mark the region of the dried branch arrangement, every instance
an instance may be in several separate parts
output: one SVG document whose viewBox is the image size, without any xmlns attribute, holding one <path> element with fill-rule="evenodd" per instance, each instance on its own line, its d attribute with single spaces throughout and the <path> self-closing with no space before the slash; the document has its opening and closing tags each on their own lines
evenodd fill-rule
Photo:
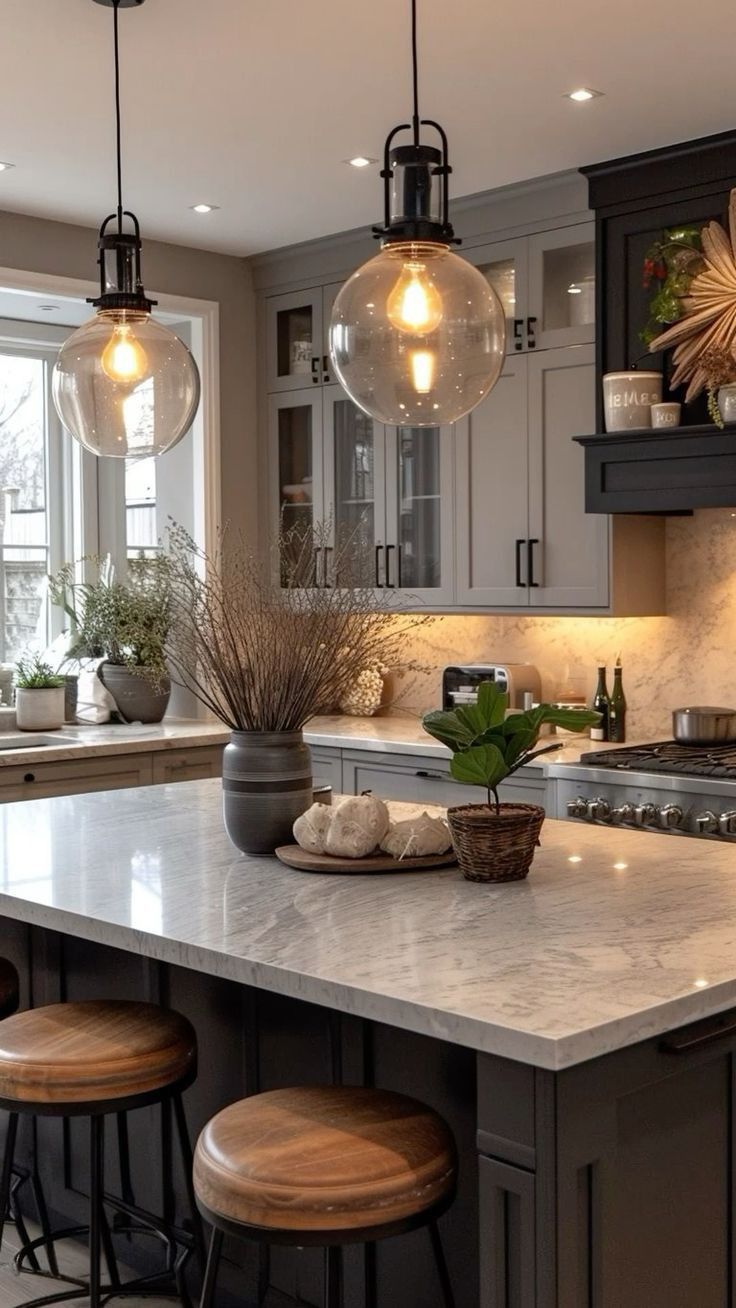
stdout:
<svg viewBox="0 0 736 1308">
<path fill-rule="evenodd" d="M 169 531 L 171 623 L 166 652 L 174 677 L 232 731 L 297 731 L 314 715 L 334 711 L 364 669 L 380 664 L 403 670 L 414 666 L 404 658 L 408 633 L 433 620 L 429 617 L 389 612 L 368 583 L 372 552 L 359 532 L 332 547 L 333 573 L 340 585 L 315 587 L 315 560 L 319 551 L 332 548 L 331 534 L 325 525 L 308 532 L 283 530 L 266 559 L 260 559 L 242 538 L 226 532 L 214 556 L 205 556 L 182 528 L 175 524 Z"/>
<path fill-rule="evenodd" d="M 736 189 L 731 192 L 729 207 L 729 236 L 719 222 L 711 222 L 702 229 L 702 250 L 703 268 L 692 278 L 688 294 L 682 299 L 685 316 L 651 341 L 650 352 L 675 347 L 673 357 L 676 368 L 670 383 L 672 387 L 689 382 L 684 402 L 688 402 L 709 386 L 709 375 L 702 358 L 711 350 L 727 351 L 732 358 L 736 341 Z M 736 376 L 736 356 L 733 361 Z"/>
</svg>

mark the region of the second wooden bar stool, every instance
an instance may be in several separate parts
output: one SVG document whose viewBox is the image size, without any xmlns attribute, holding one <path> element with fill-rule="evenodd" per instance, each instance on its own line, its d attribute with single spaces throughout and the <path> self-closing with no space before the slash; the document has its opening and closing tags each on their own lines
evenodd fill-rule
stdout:
<svg viewBox="0 0 736 1308">
<path fill-rule="evenodd" d="M 324 1308 L 342 1308 L 342 1245 L 354 1243 L 370 1243 L 426 1225 L 429 1231 L 444 1303 L 449 1308 L 454 1302 L 436 1222 L 454 1198 L 456 1179 L 456 1150 L 451 1132 L 441 1117 L 424 1104 L 398 1094 L 360 1087 L 304 1087 L 264 1092 L 228 1106 L 207 1124 L 195 1146 L 194 1183 L 199 1208 L 213 1227 L 201 1308 L 212 1308 L 224 1233 L 270 1244 L 315 1245 L 326 1247 Z"/>
<path fill-rule="evenodd" d="M 0 1107 L 10 1112 L 0 1187 L 0 1240 L 10 1189 L 19 1115 L 88 1116 L 90 1125 L 89 1284 L 32 1301 L 35 1305 L 81 1298 L 88 1287 L 91 1308 L 98 1308 L 104 1294 L 146 1293 L 142 1280 L 121 1286 L 105 1210 L 106 1203 L 158 1235 L 171 1253 L 171 1245 L 184 1234 L 167 1229 L 163 1222 L 104 1193 L 104 1117 L 168 1100 L 172 1101 L 192 1209 L 195 1244 L 202 1253 L 201 1221 L 195 1207 L 191 1179 L 191 1154 L 181 1094 L 196 1076 L 197 1045 L 193 1027 L 181 1014 L 151 1004 L 122 1001 L 95 1001 L 49 1005 L 15 1014 L 0 1023 Z M 106 1287 L 101 1284 L 101 1256 L 104 1252 L 112 1285 Z M 179 1271 L 181 1260 L 175 1268 L 169 1259 L 167 1270 Z"/>
</svg>

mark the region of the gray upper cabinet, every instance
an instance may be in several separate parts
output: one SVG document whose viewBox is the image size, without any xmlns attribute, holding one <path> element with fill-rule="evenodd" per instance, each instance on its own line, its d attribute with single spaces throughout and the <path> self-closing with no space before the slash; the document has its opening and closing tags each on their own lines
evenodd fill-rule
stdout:
<svg viewBox="0 0 736 1308">
<path fill-rule="evenodd" d="M 329 357 L 328 333 L 332 307 L 342 283 L 333 283 L 323 287 L 319 286 L 287 294 L 268 297 L 266 301 L 266 385 L 269 393 L 299 389 L 312 385 L 319 386 L 336 382 Z"/>
<path fill-rule="evenodd" d="M 525 576 L 533 608 L 605 608 L 609 602 L 608 519 L 604 516 L 584 513 L 584 461 L 569 433 L 593 429 L 595 414 L 595 362 L 593 345 L 582 345 L 541 351 L 528 357 L 529 511 L 528 571 Z"/>
<path fill-rule="evenodd" d="M 595 263 L 594 224 L 586 222 L 476 248 L 464 252 L 482 271 L 499 296 L 504 307 L 507 326 L 507 354 L 517 354 L 575 344 L 593 343 L 595 338 Z"/>
<path fill-rule="evenodd" d="M 457 556 L 457 603 L 466 606 L 508 607 L 529 606 L 529 592 L 526 582 L 526 543 L 529 538 L 528 480 L 529 472 L 528 411 L 528 360 L 522 353 L 508 357 L 503 372 L 491 393 L 469 416 L 455 426 L 456 493 L 454 514 Z"/>
<path fill-rule="evenodd" d="M 450 427 L 425 428 L 389 427 L 386 431 L 386 540 L 383 576 L 385 587 L 395 592 L 394 600 L 401 607 L 445 606 L 452 604 L 454 591 L 453 566 L 453 433 Z"/>
</svg>

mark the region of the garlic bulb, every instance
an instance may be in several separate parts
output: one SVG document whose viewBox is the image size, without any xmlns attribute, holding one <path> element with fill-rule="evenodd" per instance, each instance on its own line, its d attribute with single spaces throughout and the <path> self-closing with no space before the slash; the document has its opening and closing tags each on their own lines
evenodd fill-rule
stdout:
<svg viewBox="0 0 736 1308">
<path fill-rule="evenodd" d="M 329 855 L 351 858 L 364 857 L 375 850 L 385 835 L 389 825 L 389 813 L 385 803 L 370 795 L 345 799 L 332 810 L 332 819 L 327 834 L 325 849 Z"/>
<path fill-rule="evenodd" d="M 391 823 L 386 834 L 381 842 L 381 849 L 397 859 L 445 853 L 451 846 L 451 838 L 446 824 L 441 818 L 433 818 L 424 811 L 419 817 Z"/>
<path fill-rule="evenodd" d="M 299 816 L 295 821 L 292 829 L 295 840 L 300 847 L 310 852 L 317 854 L 325 854 L 327 833 L 332 820 L 333 810 L 329 805 L 314 803 L 307 811 Z"/>
</svg>

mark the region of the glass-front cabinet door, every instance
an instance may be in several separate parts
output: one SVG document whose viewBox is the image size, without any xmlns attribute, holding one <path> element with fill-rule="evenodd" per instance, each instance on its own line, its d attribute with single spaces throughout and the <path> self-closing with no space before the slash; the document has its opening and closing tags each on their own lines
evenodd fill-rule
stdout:
<svg viewBox="0 0 736 1308">
<path fill-rule="evenodd" d="M 535 235 L 529 238 L 529 312 L 536 348 L 542 349 L 593 342 L 595 338 L 595 257 L 594 224 L 584 223 Z"/>
<path fill-rule="evenodd" d="M 527 276 L 528 248 L 527 239 L 495 243 L 491 246 L 475 251 L 469 251 L 467 255 L 479 268 L 497 294 L 503 306 L 506 320 L 506 350 L 508 354 L 518 353 L 526 349 L 527 315 Z"/>
<path fill-rule="evenodd" d="M 351 573 L 355 585 L 381 587 L 384 579 L 383 551 L 385 544 L 385 445 L 384 428 L 367 415 L 336 385 L 324 389 L 324 503 L 326 520 L 330 525 L 333 557 L 329 560 L 330 580 L 332 584 L 347 584 Z M 344 561 L 343 576 L 335 561 L 341 554 Z"/>
<path fill-rule="evenodd" d="M 267 370 L 267 391 L 272 392 L 300 389 L 312 385 L 321 385 L 323 381 L 323 336 L 322 287 L 268 298 L 266 302 Z"/>
<path fill-rule="evenodd" d="M 451 602 L 453 593 L 452 488 L 453 443 L 454 437 L 451 427 L 433 428 L 402 427 L 386 429 L 386 545 L 383 566 L 385 588 L 402 592 L 402 601 L 410 608 L 413 602 L 435 606 Z"/>
<path fill-rule="evenodd" d="M 322 391 L 303 391 L 271 396 L 269 408 L 269 472 L 272 498 L 271 511 L 272 539 L 281 538 L 281 557 L 279 562 L 282 584 L 296 568 L 304 584 L 322 585 L 328 562 L 325 552 L 315 550 L 313 536 L 315 525 L 323 521 L 324 509 L 322 465 Z"/>
</svg>

